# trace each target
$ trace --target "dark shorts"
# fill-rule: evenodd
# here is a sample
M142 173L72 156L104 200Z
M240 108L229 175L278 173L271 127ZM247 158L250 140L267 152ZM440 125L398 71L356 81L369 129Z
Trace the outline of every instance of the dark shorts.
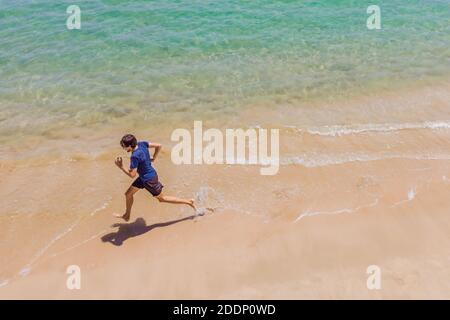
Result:
M158 196L162 191L163 185L159 182L157 174L155 177L149 180L144 182L141 178L137 178L133 183L132 186L136 187L137 188L142 189L144 188L154 196Z

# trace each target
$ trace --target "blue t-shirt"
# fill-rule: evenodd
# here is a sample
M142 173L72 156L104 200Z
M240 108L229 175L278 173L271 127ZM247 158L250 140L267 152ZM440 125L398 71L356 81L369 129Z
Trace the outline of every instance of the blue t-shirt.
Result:
M130 169L137 169L139 176L144 182L149 180L155 177L156 173L155 169L151 166L151 159L149 151L149 145L147 141L138 142L136 149L132 152L130 165Z

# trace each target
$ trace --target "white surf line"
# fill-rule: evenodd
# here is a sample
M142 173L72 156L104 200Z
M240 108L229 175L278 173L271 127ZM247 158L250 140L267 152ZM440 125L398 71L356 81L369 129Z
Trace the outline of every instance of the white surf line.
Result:
M105 209L109 206L110 202L113 199L111 198L113 197L109 196L107 201L104 202L103 205L93 211L93 213L92 211L90 215L92 216L101 211Z
M390 206L392 208L407 202L409 202L413 200L417 194L417 192L416 187L412 187L408 192L407 195L407 199L397 202Z
M29 263L20 270L19 275L23 277L24 276L28 275L31 270L32 267L38 260L51 246L70 232L71 232L76 225L80 222L83 217L81 217L74 222L69 228L55 237L45 246L40 250L35 255Z
M54 244L65 236L73 230L86 216L80 216L69 228L55 237L45 246L40 250L35 255L30 262L26 265L19 271L18 275L22 277L28 275L32 268L39 259L39 258L43 256L46 251ZM93 213L98 212L97 207L90 215L92 217ZM102 209L104 206L103 204Z
M377 205L379 201L378 197L374 202L370 204L357 207L352 209L346 208L334 211L325 211L309 212L307 211L299 215L295 221L292 223L296 223L305 217L318 215L323 214L334 214L353 213L358 211L361 209L366 208L373 207Z
M290 125L283 126L290 129L295 129L299 132L302 133L306 132L312 135L327 136L338 137L348 135L374 132L381 133L386 133L404 130L419 129L429 129L433 130L442 129L450 129L450 120L445 120L443 121L430 121L410 123L374 123L350 125L328 125L316 127L298 127Z
M90 237L71 247L65 249L59 252L53 254L49 257L53 257L52 258L60 255L79 247L80 246L88 242L97 238L108 231L106 228L98 233Z
M411 155L390 154L392 155L373 155L373 156L361 153L349 153L345 154L339 154L329 155L325 154L321 157L295 156L285 157L280 159L280 165L284 166L291 165L302 165L309 168L314 167L321 167L337 165L356 162L367 162L383 160L400 160L404 159L409 160L450 160L450 155L434 155L436 156L419 155L415 156Z

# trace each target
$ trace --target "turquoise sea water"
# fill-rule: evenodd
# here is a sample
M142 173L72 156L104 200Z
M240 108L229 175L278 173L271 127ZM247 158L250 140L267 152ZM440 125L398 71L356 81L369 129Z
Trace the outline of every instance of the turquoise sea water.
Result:
M418 80L433 80L448 77L450 70L450 0L405 0L373 1L358 0L298 1L253 0L249 1L225 0L131 1L109 0L70 1L40 0L0 0L0 133L4 138L11 134L34 134L70 127L87 127L117 121L131 114L147 121L157 114L179 114L215 116L236 112L253 102L284 103L357 92L373 87L387 87ZM382 30L368 30L366 26L367 8L371 3L381 6ZM66 8L73 3L81 7L81 30L67 30L66 25Z

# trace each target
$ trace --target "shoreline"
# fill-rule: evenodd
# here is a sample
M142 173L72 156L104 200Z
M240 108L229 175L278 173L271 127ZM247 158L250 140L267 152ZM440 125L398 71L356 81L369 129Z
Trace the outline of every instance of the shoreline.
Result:
M164 146L155 167L168 193L182 197L195 197L199 208L210 207L216 209L213 214L191 220L192 212L187 208L160 204L144 191L137 193L130 225L112 226L121 222L110 215L124 207L123 193L132 182L115 168L113 161L120 153L115 137L120 136L122 128L91 137L96 143L94 149L84 138L52 141L35 151L30 141L30 153L18 148L0 162L0 192L4 213L0 217L0 299L22 298L77 299L85 298L226 299L257 299L340 298L344 299L449 298L450 261L448 249L450 245L448 216L450 184L450 129L443 125L385 128L337 127L323 128L319 120L320 134L306 131L304 126L294 123L280 132L281 165L276 176L260 176L259 166L227 165L174 165L170 158L170 143L162 137ZM400 104L398 111L418 106L426 100L425 109L436 116L449 108L442 90L426 96L411 107L409 102L430 89L405 96L398 96L392 100L375 99L367 108L374 111L380 100L385 107ZM287 109L283 118L278 117L279 110L255 113L250 109L243 112L241 122L250 127L257 123L270 128L278 126L286 119L312 119L324 110L316 110L307 117L299 117L307 111ZM79 265L82 271L82 291L68 290L66 269L70 265ZM381 290L368 290L366 268L371 265L381 266L383 277ZM136 132L139 137L152 136L153 128ZM168 136L169 129L158 133L158 137ZM391 112L395 115L394 109L381 110L381 115ZM365 106L361 99L352 103Z
M3 45L0 56L0 299L232 299L450 299L450 13L447 1L384 1L377 5L356 1L86 1L79 6L48 1L0 1L0 33ZM152 166L158 174L144 183L139 176L148 177Z
M215 116L203 121L206 127L219 128L249 128L257 126L284 129L295 128L314 134L335 127L339 131L324 133L338 136L347 130L355 134L363 133L378 128L379 132L384 132L383 126L394 125L389 130L401 129L405 126L424 125L433 129L433 124L450 121L445 108L448 104L450 87L450 80L446 78L439 82L421 84L419 81L396 90L392 88L366 95L361 93L348 97L342 97L336 100L325 97L321 100L299 101L293 104L287 99L285 103L266 104L262 102L249 103L245 108L221 115L219 110ZM92 140L96 141L99 149L116 149L117 139L124 132L133 131L138 136L158 137L162 142L169 143L171 133L178 128L192 129L194 121L199 119L194 115L177 112L165 114L157 114L154 121L133 118L129 115L112 122L85 127L75 126L69 128L49 130L42 134L15 134L15 141L20 141L21 149L5 140L0 151L2 159L0 166L4 160L38 158L51 153L55 156L66 156L69 160L71 155L82 157L88 155L84 146ZM363 132L357 131L360 126ZM166 121L168 116L172 121ZM331 115L329 109L334 110Z

